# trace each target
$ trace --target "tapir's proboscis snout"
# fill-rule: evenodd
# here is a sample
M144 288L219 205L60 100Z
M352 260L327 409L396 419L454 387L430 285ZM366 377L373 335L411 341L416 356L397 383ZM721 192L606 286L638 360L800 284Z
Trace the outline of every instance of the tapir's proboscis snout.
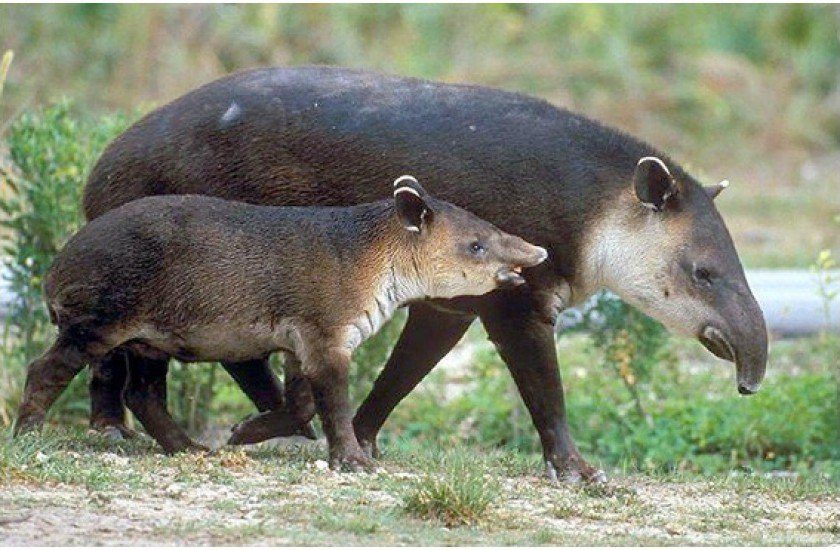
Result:
M743 395L750 395L758 392L766 370L768 343L767 332L764 317L754 297L744 281L739 291L731 292L731 296L720 309L721 324L707 324L698 335L699 341L711 352L718 357L736 363L736 379L738 392Z

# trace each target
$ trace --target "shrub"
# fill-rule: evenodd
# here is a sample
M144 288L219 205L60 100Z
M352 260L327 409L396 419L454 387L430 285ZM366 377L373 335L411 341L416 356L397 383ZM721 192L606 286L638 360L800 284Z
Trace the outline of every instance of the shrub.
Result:
M24 356L29 359L39 352L43 344L48 320L42 297L43 278L55 254L82 222L79 205L86 173L108 141L125 128L127 121L123 116L106 117L95 122L84 122L73 115L70 105L65 102L40 111L27 112L12 124L6 137L11 166L4 169L0 176L11 193L0 201L0 207L7 218L1 224L6 230L4 253L11 257L8 265L10 289L16 299L11 303L8 324L22 341Z
M127 127L133 117L120 114L95 118L79 117L67 101L43 109L26 112L9 127L5 140L8 150L8 164L0 173L0 181L8 190L7 196L0 198L0 208L6 218L2 220L4 252L9 258L7 280L13 299L9 307L3 349L6 368L0 389L0 420L8 424L21 392L25 365L42 351L55 332L49 322L42 294L43 279L55 255L84 221L80 208L82 192L87 174L106 145ZM174 391L170 392L170 405L176 418L180 419L193 433L204 429L210 409L215 370L208 366L175 366L171 375ZM90 404L85 389L86 376L79 376L52 408L73 417L85 416Z
M9 411L19 395L24 365L43 349L46 341L53 333L49 324L42 296L42 282L54 255L82 222L79 206L82 188L86 173L108 141L127 125L126 117L117 115L96 120L84 120L76 117L69 103L64 102L42 110L27 112L11 124L5 137L9 160L0 164L0 181L6 192L0 199L0 209L3 213L2 228L3 253L8 257L6 278L14 299L10 304L4 334L4 360L6 368L4 386L0 394L3 398L2 410ZM71 397L81 384L77 382L62 399L63 404L80 405L80 401ZM9 421L7 411L3 416L4 424Z

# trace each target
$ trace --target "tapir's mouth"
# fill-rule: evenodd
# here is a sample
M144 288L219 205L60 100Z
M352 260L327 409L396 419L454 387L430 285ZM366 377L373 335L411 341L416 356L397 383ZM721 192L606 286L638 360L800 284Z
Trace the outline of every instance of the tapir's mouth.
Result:
M703 345L713 354L722 359L733 362L736 360L736 355L732 346L721 330L711 326L707 326L702 331L698 338Z
M521 274L523 268L520 266L515 266L513 267L500 269L496 274L496 280L498 284L505 286L517 286L525 283L525 279Z
M707 326L702 331L698 338L703 345L712 353L722 359L736 363L738 393L744 395L752 395L758 391L763 377L764 367L766 360L766 356L760 358L757 369L749 357L739 356L730 341L719 328Z

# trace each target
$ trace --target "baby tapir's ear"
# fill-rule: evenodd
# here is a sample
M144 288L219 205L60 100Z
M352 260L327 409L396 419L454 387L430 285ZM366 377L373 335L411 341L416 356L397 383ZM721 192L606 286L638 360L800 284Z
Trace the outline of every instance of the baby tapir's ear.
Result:
M405 175L394 181L394 198L397 215L404 226L407 230L420 233L425 224L428 224L431 219L432 211L427 202L428 195L413 176Z
M664 162L656 157L642 157L638 163L633 178L634 191L638 199L646 206L656 211L662 210L668 199L675 195L677 191L676 183Z

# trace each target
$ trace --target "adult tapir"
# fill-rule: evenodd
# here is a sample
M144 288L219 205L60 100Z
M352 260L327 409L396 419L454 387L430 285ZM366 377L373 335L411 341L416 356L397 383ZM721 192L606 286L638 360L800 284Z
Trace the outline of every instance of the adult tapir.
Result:
M482 297L414 303L394 352L353 420L356 436L373 453L377 434L390 412L456 343L477 315L510 370L539 433L549 476L596 481L604 476L581 457L569 432L554 342L554 322L558 310L606 287L675 332L697 338L711 353L736 363L736 387L742 395L756 392L765 372L768 339L762 313L749 289L734 244L712 200L724 186L703 187L667 156L635 138L538 99L485 87L454 85L341 68L305 67L259 69L237 73L203 86L154 111L128 129L109 146L93 170L84 193L84 209L88 220L143 195L198 193L263 204L290 205L349 205L383 198L381 182L406 171L418 176L435 196L465 207L503 229L549 250L549 261L524 273L528 285ZM121 368L135 359L125 351L99 367L92 386L94 425L122 426ZM280 388L266 361L226 366L262 410L278 405ZM305 388L290 397L306 402Z

